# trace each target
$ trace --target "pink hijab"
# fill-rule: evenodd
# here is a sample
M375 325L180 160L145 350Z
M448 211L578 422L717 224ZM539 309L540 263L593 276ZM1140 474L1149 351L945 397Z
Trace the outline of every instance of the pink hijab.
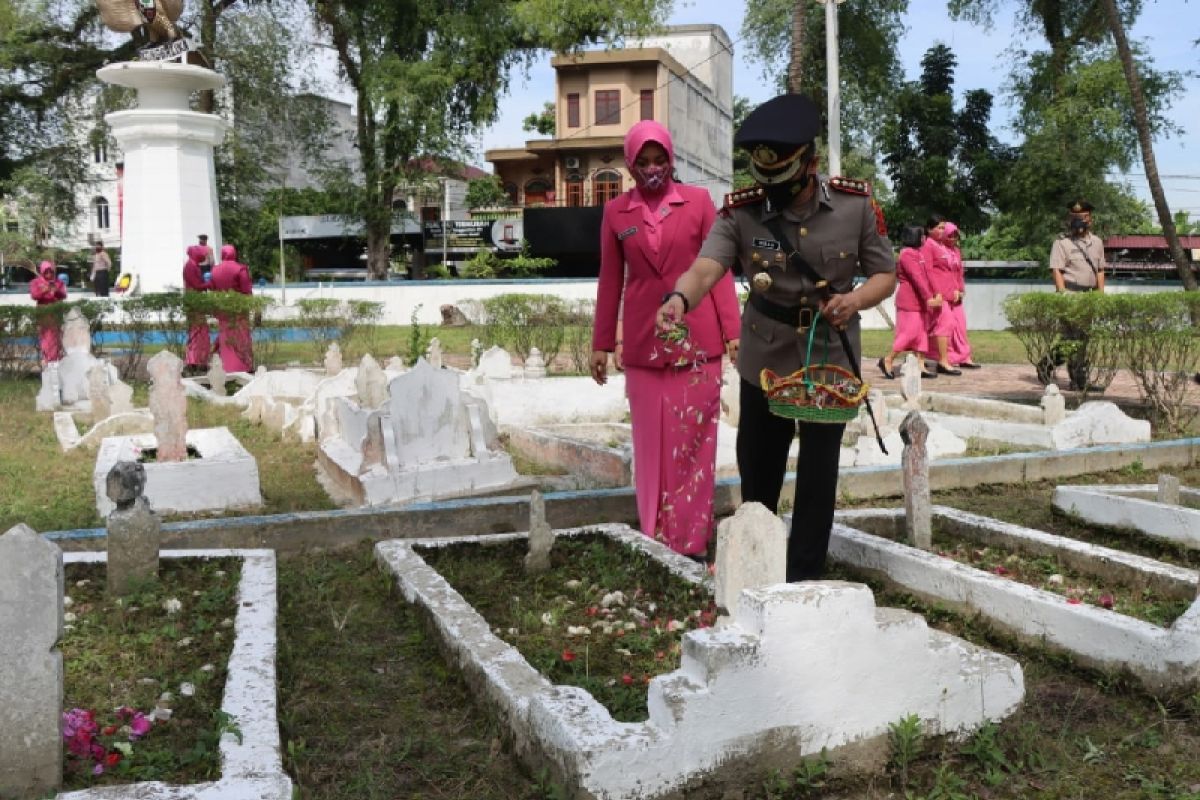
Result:
M202 262L207 253L206 248L200 245L191 245L186 250L186 254L189 260L193 261L197 264L203 263Z
M674 163L673 142L667 129L655 120L642 120L635 124L626 135L624 142L624 155L626 164L632 173L637 156L646 143L652 141L658 143L666 152L672 167Z
M959 229L955 223L947 221L944 225L943 230L943 240L948 241L952 237L958 234Z
M230 244L226 244L221 247L220 255L222 261L236 261L237 255L235 247Z

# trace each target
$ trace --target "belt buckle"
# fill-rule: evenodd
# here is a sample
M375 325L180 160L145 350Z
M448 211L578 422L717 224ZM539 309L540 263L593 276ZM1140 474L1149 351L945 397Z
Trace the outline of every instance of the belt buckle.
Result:
M813 313L811 308L802 306L799 310L799 317L798 324L796 329L798 333L805 334L813 323Z

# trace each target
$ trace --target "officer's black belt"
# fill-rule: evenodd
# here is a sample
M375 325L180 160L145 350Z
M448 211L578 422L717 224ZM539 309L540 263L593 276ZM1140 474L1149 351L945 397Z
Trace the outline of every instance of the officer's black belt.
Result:
M805 306L786 306L775 303L755 292L751 292L749 296L749 303L760 313L768 318L794 328L802 328L806 329L812 325L814 315L811 307Z

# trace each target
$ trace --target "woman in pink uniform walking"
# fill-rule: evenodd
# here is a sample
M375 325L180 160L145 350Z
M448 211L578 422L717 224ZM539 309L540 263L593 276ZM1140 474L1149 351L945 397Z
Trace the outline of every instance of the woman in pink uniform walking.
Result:
M218 313L218 337L217 346L225 373L238 371L253 372L252 334L248 316L243 314ZM252 286L248 268L237 261L237 255L234 246L226 244L221 249L221 262L213 268L211 276L211 287L213 291L233 291L248 295L252 294Z

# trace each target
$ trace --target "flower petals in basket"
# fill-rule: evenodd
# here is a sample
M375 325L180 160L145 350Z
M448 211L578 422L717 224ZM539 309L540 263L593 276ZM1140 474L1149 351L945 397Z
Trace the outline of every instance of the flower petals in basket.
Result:
M869 385L856 378L850 371L833 364L820 364L801 369L787 376L780 376L765 367L760 374L760 382L771 412L778 416L810 422L843 423L857 417L859 407L866 397Z

